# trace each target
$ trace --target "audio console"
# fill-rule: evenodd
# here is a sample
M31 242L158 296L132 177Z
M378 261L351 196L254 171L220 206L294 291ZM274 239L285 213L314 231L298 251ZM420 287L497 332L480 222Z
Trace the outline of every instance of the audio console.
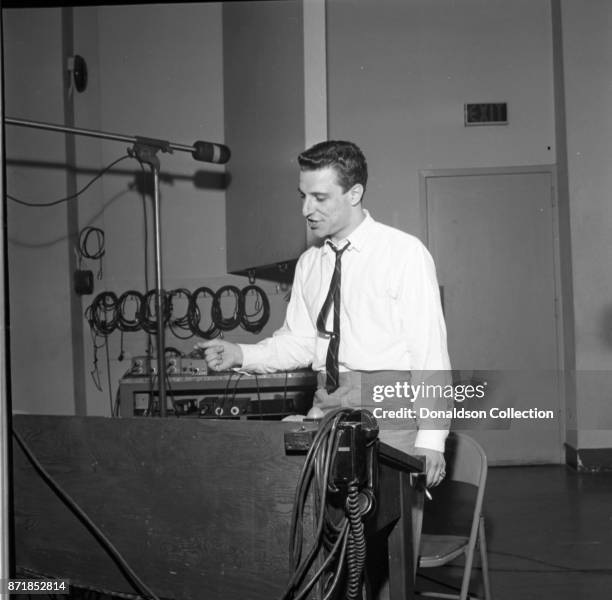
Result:
M167 357L172 363L166 363L165 387L168 415L202 418L247 419L280 419L291 414L306 414L311 407L316 384L316 374L309 369L258 375L235 371L202 373L201 359L188 359L177 357ZM136 358L132 367L119 381L119 412L121 416L147 416L159 414L159 373L154 361L137 362Z

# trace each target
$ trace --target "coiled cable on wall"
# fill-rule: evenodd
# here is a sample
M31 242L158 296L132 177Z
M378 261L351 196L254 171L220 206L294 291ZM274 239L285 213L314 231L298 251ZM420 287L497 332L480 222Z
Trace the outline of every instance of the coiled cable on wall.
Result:
M157 297L157 290L153 289L146 292L143 299L139 316L141 326L144 331L153 335L157 330L157 325L158 319L156 303ZM168 293L162 290L161 293L162 315L163 322L166 326L170 318L170 304L168 300Z
M204 286L197 288L192 294L187 288L178 288L168 292L162 291L162 304L163 322L177 339L187 339L194 336L211 339L240 326L249 333L259 333L267 323L270 317L270 303L264 291L256 285L251 284L241 289L232 285L223 286L216 291ZM157 330L157 291L153 289L143 293L133 290L127 290L118 297L113 291L100 292L85 310L85 316L95 335L107 336L117 329L122 333L130 333L142 330L149 334L154 334ZM226 298L234 299L231 315L224 314L222 304ZM180 315L175 315L179 297L183 298L185 306ZM202 321L205 314L210 314L208 328L202 328ZM202 305L207 298L210 303L209 311L205 311ZM255 298L254 304L247 301L251 296Z
M212 319L218 329L222 331L229 331L237 327L241 321L241 317L239 311L240 301L239 303L240 289L233 285L225 285L220 288L214 293L211 311ZM227 294L234 297L234 304L233 315L230 317L224 317L221 302L223 294Z
M117 326L120 331L125 332L135 332L142 329L141 316L142 308L144 301L143 295L139 292L134 290L128 290L119 296L117 304L118 304L117 317ZM136 303L132 318L128 317L126 309L128 302Z
M170 317L168 323L170 329L174 336L179 339L188 339L194 335L191 329L190 324L191 293L188 289L182 288L171 290L168 296ZM186 298L186 306L184 314L179 316L175 316L175 311L176 299L181 297ZM187 336L186 334L182 332L187 332Z
M191 295L189 305L189 325L190 329L194 335L207 339L211 339L217 337L220 332L214 320L211 318L211 325L205 330L201 329L200 323L202 312L200 311L199 304L200 298L204 298L208 295L214 303L215 292L211 289L202 285L202 287L196 289Z
M89 324L91 333L93 350L93 365L90 374L95 385L98 390L102 392L102 388L98 363L98 351L106 346L108 349L108 336L114 331L117 326L118 318L118 300L116 295L112 292L102 292L96 296L92 302L85 310L85 316ZM98 343L101 337L102 342Z
M100 293L95 297L90 306L86 308L85 315L91 328L96 334L104 336L110 335L114 331L117 326L118 320L118 298L114 292L106 291Z
M105 254L105 235L103 230L97 227L88 226L82 229L79 235L78 254L79 252L79 268L81 268L82 259L99 260L99 263L97 276L98 280L102 280L102 258ZM96 245L92 250L90 238L95 237Z
M242 328L251 333L259 333L268 322L270 314L270 304L266 294L261 288L252 284L241 289L238 298L238 313L240 317L240 324ZM247 307L247 297L250 292L254 292L256 297L255 306L255 312L249 313Z

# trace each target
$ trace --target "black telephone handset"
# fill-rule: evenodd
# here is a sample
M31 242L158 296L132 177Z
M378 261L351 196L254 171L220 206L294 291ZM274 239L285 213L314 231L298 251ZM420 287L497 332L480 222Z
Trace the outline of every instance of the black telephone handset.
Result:
M338 423L337 434L337 445L330 478L337 487L342 489L350 485L357 485L360 489L365 488L375 492L377 485L377 478L376 457L379 427L376 420L370 411L355 409Z

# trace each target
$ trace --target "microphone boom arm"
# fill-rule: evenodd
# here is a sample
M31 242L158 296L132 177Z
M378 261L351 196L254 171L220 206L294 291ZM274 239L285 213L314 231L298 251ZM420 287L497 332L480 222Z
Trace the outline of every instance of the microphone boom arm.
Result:
M132 144L140 143L157 148L163 152L168 153L175 151L188 152L197 160L206 162L221 163L227 162L230 156L229 149L221 144L209 142L196 141L192 146L180 144L154 138L127 135L65 126L42 122L5 117L3 121L7 124L39 129L110 140L126 142ZM209 157L201 151L202 146L220 148L220 157L215 156Z

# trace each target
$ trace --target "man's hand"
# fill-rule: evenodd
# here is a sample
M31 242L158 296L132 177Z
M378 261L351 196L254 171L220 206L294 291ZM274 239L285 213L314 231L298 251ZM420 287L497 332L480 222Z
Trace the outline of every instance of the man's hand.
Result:
M441 483L445 475L445 461L443 453L429 448L415 447L415 454L424 456L426 459L425 472L426 470L426 483L427 487L434 487Z
M204 350L204 357L209 368L215 371L224 371L237 366L242 366L243 358L242 351L239 345L219 339L196 343L194 347L198 350Z

